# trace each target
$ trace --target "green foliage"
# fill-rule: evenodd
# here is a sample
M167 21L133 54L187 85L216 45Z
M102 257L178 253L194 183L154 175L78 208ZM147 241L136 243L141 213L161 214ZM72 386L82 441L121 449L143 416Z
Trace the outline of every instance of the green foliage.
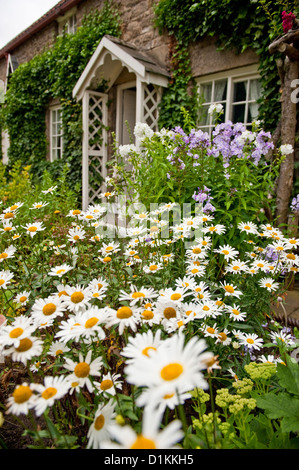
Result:
M283 33L281 15L283 10L296 12L297 5L296 1L273 1L269 2L265 0L253 1L248 0L241 3L237 0L203 0L199 1L193 0L187 0L183 2L179 0L160 0L155 8L156 18L156 23L161 33L165 28L170 35L174 35L180 45L184 45L185 50L187 45L207 37L217 37L217 44L220 50L231 49L237 53L241 53L248 49L253 49L259 57L259 70L261 77L262 94L259 111L260 117L264 122L264 129L274 131L280 116L280 83L276 63L277 55L273 56L269 54L268 47L273 39ZM183 91L184 87L178 82L177 86ZM170 118L168 124L173 124ZM170 89L175 88L172 83ZM173 93L173 99L177 99Z
M120 36L120 21L118 13L109 0L107 0L101 11L95 10L86 16L75 34L65 34L58 37L53 47L36 56L30 61L19 66L17 70L10 76L8 89L5 100L5 104L1 111L1 120L10 133L9 162L10 166L20 159L23 165L31 165L32 173L36 181L40 178L45 170L49 171L54 179L59 178L65 163L69 163L68 181L74 185L81 179L81 150L82 132L81 103L77 103L72 96L72 90L101 39L106 33L115 36ZM56 161L52 163L46 160L48 145L46 137L46 125L45 114L50 101L59 97L62 108L62 114L64 138L64 154L63 161Z

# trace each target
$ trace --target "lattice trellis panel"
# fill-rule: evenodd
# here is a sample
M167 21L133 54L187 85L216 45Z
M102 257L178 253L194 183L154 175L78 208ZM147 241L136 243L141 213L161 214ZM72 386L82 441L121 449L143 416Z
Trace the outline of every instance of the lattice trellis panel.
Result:
M100 200L100 194L103 190L103 180L106 176L107 148L107 94L90 91L86 91L83 100L83 208L86 209L88 205Z
M154 132L158 131L158 119L159 115L158 110L158 106L160 102L162 93L161 87L156 85L151 84L147 84L143 83L143 120Z

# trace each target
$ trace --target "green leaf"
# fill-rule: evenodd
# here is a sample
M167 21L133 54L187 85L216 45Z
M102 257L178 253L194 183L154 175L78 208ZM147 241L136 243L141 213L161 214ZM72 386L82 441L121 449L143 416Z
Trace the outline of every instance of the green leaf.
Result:
M288 392L299 396L299 367L298 363L293 363L288 355L287 357L287 366L279 363L277 366L277 373L280 385L285 388Z

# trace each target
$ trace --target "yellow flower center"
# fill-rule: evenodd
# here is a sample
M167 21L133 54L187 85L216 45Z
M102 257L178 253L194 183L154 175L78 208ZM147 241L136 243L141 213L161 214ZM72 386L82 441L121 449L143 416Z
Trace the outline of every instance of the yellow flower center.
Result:
M207 330L208 333L213 334L215 333L215 329L211 327L208 327Z
M250 226L246 225L244 227L245 230L250 230Z
M108 197L112 194L110 192L106 192L104 195L106 197Z
M59 269L59 271L58 269L56 273L58 274L61 274L65 272L65 269Z
M37 227L35 226L30 226L28 229L29 232L36 232L37 231Z
M60 298L63 294L64 295L68 296L67 292L65 290L61 290L63 291L60 291L58 295L59 295Z
M124 307L120 307L117 311L117 315L116 313L117 318L121 319L125 319L130 318L133 314L132 309L130 307L122 306Z
M17 209L18 207L18 205L14 205L10 207L10 210L13 211Z
M78 291L74 292L71 296L71 301L76 304L82 302L84 298L84 294L82 292Z
M102 414L98 416L95 420L94 424L94 428L98 431L102 429L105 423L105 419L103 415Z
M20 344L19 345L16 349L17 352L25 352L31 349L32 345L33 345L32 341L28 338L25 338L20 340Z
M93 317L89 319L88 319L85 324L85 328L91 328L97 324L99 320L97 319L99 318Z
M106 247L105 251L108 252L112 251L113 249L113 247L111 246L107 246L109 247Z
M57 394L57 389L54 387L48 387L42 392L41 396L46 400L47 400L53 397Z
M156 351L156 348L154 347L149 346L147 347L142 350L142 354L148 356L146 357L150 357L148 353L149 350L153 350Z
M176 316L176 310L172 307L168 307L166 308L165 308L163 313L165 318L168 319L177 317Z
M149 268L150 271L154 271L157 270L158 266L156 265L151 265Z
M108 262L109 262L113 259L111 257L107 256L108 257L104 257L103 262L107 263Z
M63 351L61 349L57 349L55 353L56 356L63 354Z
M227 335L223 332L220 332L222 333L219 333L218 338L221 339L219 340L223 342L227 339Z
M9 334L10 338L17 338L25 331L22 328L18 327L16 328L14 328Z
M191 251L195 254L200 254L202 252L201 248L197 247L198 248L195 248Z
M4 227L4 231L8 231L12 230L12 227L8 226L6 227Z
M21 302L25 302L27 300L27 296L24 295L20 297L19 301Z
M4 259L8 257L8 254L4 252L0 254L0 259Z
M21 404L29 400L32 395L32 392L29 386L22 385L20 386L14 390L13 395L13 396L15 403Z
M171 363L164 367L163 367L160 374L163 380L167 381L171 381L174 380L180 376L183 372L183 367L181 364L177 363Z
M208 311L211 309L209 307L205 305L203 308L204 311Z
M222 252L224 255L228 255L229 253L229 251L227 250L222 250Z
M265 286L271 288L272 286L272 284L268 283L266 283Z
M132 444L131 449L156 449L156 446L154 441L150 439L148 439L141 435L138 435L136 441Z
M163 399L167 400L168 399L172 398L174 396L174 392L173 394L165 394L163 397Z
M53 314L56 310L56 305L53 303L49 303L45 305L42 310L44 315L48 316Z
M79 240L80 239L79 235L74 235L73 238L75 241Z
M0 280L0 286L4 284L5 282L5 280L1 279Z
M294 254L290 253L287 255L288 260L289 259L295 260L294 259L296 258Z
M132 298L135 299L145 297L145 294L141 292L135 292L132 294Z
M191 271L192 274L195 274L200 271L196 268L193 268Z
M113 382L111 380L107 379L106 379L102 381L100 385L101 390L103 390L104 391L109 389L113 387Z
M237 271L240 270L240 267L236 265L237 266L233 266L233 270Z
M180 299L182 296L180 293L175 293L171 295L171 300L175 301Z
M233 286L229 285L226 285L225 288L226 291L230 293L234 293L234 289Z
M239 315L240 314L239 310L235 309L232 309L232 313L236 315Z
M252 338L248 338L246 339L247 343L252 344L254 344L254 340Z
M76 365L74 371L75 375L80 378L87 378L90 372L90 365L85 362L81 362Z
M14 217L14 214L10 212L9 212L5 214L4 219L9 219Z
M152 319L154 317L154 313L152 311L148 310L144 310L142 314L141 315L143 319L148 320Z

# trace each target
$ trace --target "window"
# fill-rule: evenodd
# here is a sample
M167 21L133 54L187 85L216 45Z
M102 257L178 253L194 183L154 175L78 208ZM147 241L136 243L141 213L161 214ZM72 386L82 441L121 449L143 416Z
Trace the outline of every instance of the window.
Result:
M59 29L59 33L60 35L67 34L73 34L76 32L77 28L77 19L76 14L77 10L75 6L63 15L57 18L58 25Z
M63 150L63 140L62 125L62 121L61 108L55 107L50 110L50 160L53 161L62 158Z
M249 129L254 120L258 118L258 106L257 101L261 93L258 73L248 73L248 69L245 69L242 74L241 70L235 75L216 74L210 77L206 77L199 80L199 91L203 101L203 106L200 111L199 122L199 126L201 129L211 133L213 126L212 117L208 113L209 106L214 103L223 105L224 112L221 117L222 123L231 120L233 123L240 122L244 123Z
M68 34L73 34L75 33L77 28L77 24L76 15L72 15L68 20L65 25L65 32Z

